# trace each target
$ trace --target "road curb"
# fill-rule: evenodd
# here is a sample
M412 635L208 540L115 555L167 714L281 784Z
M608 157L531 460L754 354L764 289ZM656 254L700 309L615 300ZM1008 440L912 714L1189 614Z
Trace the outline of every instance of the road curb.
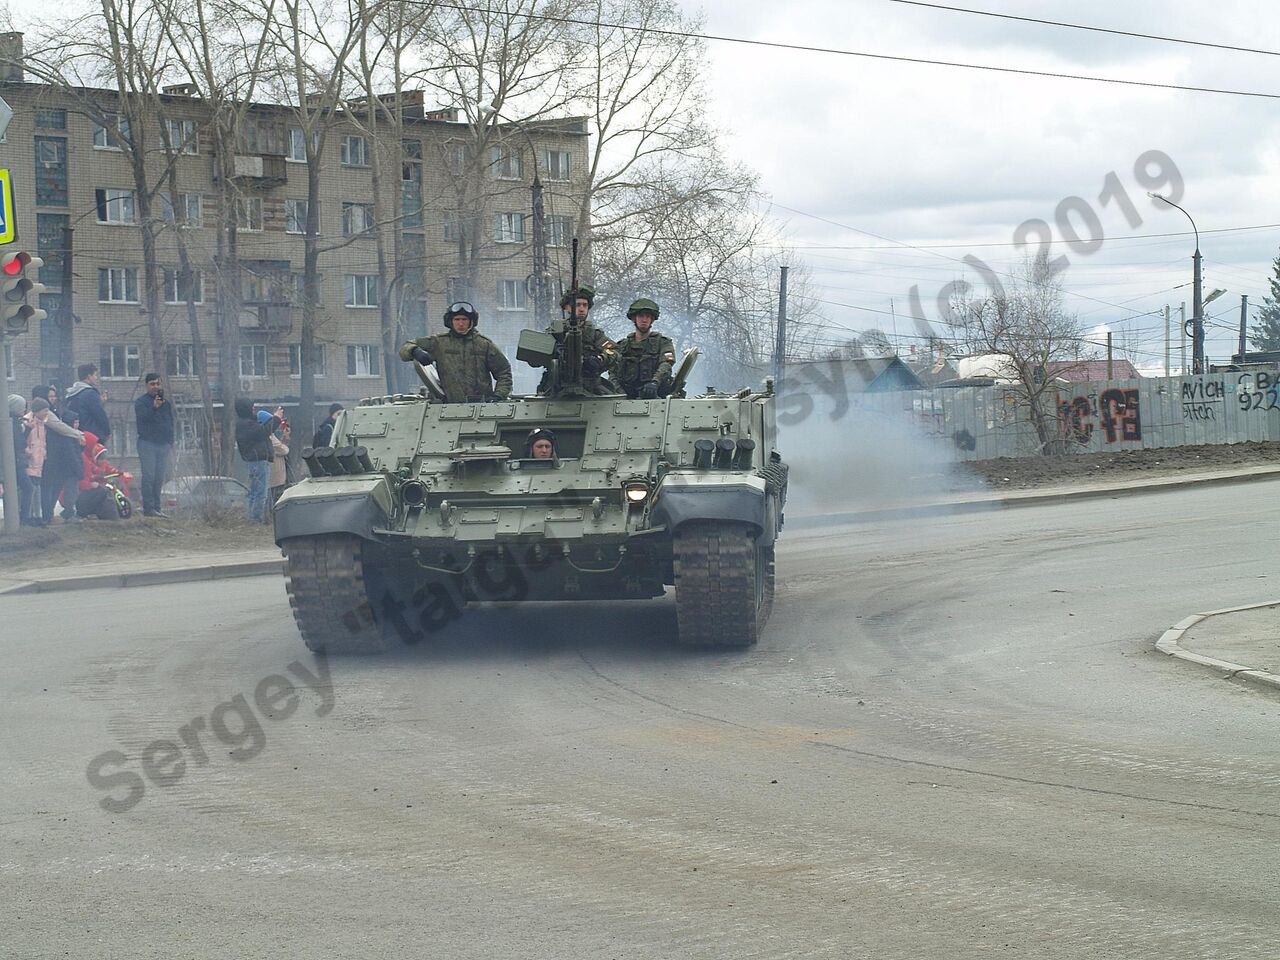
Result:
M150 586L278 574L283 570L284 558L269 559L218 564L204 564L119 574L98 574L44 579L22 582L0 589L0 596L61 592L93 589Z
M1280 690L1280 676L1243 665L1191 652L1181 647L1181 638L1193 627L1211 617L1252 610L1280 606L1280 600L1276 600L1210 611L1191 615L1164 632L1155 645L1158 651L1177 658L1224 673L1226 679L1239 679Z
M1280 468L1242 474L1145 482L1125 486L1058 491L1042 494L1016 495L949 502L940 502L867 510L820 514L808 514L788 517L787 522L794 529L803 529L836 523L858 523L875 521L987 512L1010 508L1056 504L1092 499L1100 499L1180 490L1192 487L1234 484L1280 479Z

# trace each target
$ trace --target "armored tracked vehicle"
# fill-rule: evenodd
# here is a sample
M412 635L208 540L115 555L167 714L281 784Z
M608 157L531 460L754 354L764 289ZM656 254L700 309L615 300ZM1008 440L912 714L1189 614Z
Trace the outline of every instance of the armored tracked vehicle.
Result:
M334 447L303 450L310 476L286 491L275 508L275 537L286 557L287 591L301 635L311 650L347 654L371 653L447 631L469 602L654 598L675 587L679 639L689 645L746 647L756 643L773 606L775 540L782 526L788 469L776 450L773 387L685 399L683 387L697 352L685 354L670 397L650 400L588 395L573 386L582 376L571 336L568 351L527 330L518 357L549 369L550 395L486 402L446 403L429 372L414 364L426 386L420 394L372 398L342 412L334 428ZM550 429L557 438L557 457L536 460L526 452L526 438L534 428Z

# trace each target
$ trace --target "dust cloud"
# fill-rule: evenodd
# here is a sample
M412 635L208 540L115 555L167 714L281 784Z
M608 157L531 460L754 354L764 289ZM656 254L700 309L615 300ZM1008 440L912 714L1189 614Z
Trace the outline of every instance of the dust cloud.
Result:
M927 391L866 393L854 367L841 362L805 365L798 375L787 377L778 400L779 449L790 468L788 516L818 516L896 508L936 502L967 493L980 493L987 489L981 480L963 468L953 439L932 434Z

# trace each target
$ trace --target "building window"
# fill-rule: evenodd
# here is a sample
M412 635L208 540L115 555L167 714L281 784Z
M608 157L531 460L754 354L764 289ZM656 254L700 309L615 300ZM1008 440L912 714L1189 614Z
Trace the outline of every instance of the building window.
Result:
M379 352L379 347L375 345L347 345L347 377L372 377L380 375Z
M303 199L285 199L285 232L289 234L306 234L309 202Z
M568 246L572 238L573 227L571 217L557 215L548 217L546 221L547 231L547 242L549 246L561 247Z
M164 122L164 130L170 149L179 154L194 155L198 153L197 129L195 120L185 119L169 119Z
M194 192L178 194L178 200L176 206L169 192L162 191L158 194L161 207L161 216L165 222L174 223L185 226L196 227L203 226L203 212L202 195Z
M494 147L491 152L491 165L495 178L503 180L523 180L523 160L521 152L516 148L505 145Z
M134 267L98 268L99 303L139 303L138 288L138 269Z
M263 202L261 197L247 197L235 199L236 223L238 229L251 232L260 232L263 228Z
M423 159L422 140L402 139L402 158L407 161L420 161Z
M122 379L137 380L141 375L141 347L134 345L113 344L103 346L100 355L100 375L105 379Z
M49 291L61 291L63 286L64 255L67 241L66 231L70 224L70 216L63 214L36 213L37 250L44 263L39 272L39 279ZM43 300L43 308L52 313Z
M136 223L134 191L125 189L101 188L95 191L97 222L104 224L131 225Z
M166 348L166 368L167 376L172 377L190 378L197 376L197 371L193 344L183 343L179 344L169 344Z
M239 376L243 378L260 378L267 376L267 353L265 344L241 344L239 350Z
M62 109L49 109L47 110L36 110L35 115L35 126L40 128L66 130L66 111Z
M130 125L127 117L117 114L105 114L106 125L95 125L93 137L93 144L95 149L120 150L123 144L130 143Z
M286 156L287 161L305 163L307 159L305 134L302 128L293 127L288 129ZM313 132L311 139L312 152L317 155L319 151L319 137L318 132Z
M564 151L545 150L544 155L544 164L546 168L547 178L554 181L566 181L570 179L571 161L570 163L571 153Z
M467 145L461 142L449 142L443 146L445 166L451 174L460 175L467 166L468 154Z
M313 376L322 377L326 375L326 357L324 345L320 343L313 344L312 365ZM290 344L289 351L290 377L301 378L301 344Z
M506 279L497 280L497 309L502 310L526 310L526 293L524 280Z
M202 273L198 270L190 271L189 276L185 276L181 270L165 268L163 272L164 300L166 304L187 304L189 294L191 301L197 304L203 304L203 282Z
M35 181L37 206L68 206L66 138L36 136L34 140L35 154Z
M379 303L378 294L377 275L345 275L345 304L349 307L377 307Z
M522 214L514 212L505 212L496 215L495 220L494 241L498 243L507 243L522 242L524 238L524 219Z
M406 164L402 165L406 173L411 173L415 176L411 179L407 177L402 180L402 215L401 226L405 229L423 228L424 224L423 211L423 195L420 164Z
M289 303L294 283L290 261L260 260L246 260L241 263L241 298L244 305L255 304L279 305Z
M364 136L349 135L344 137L341 144L340 157L341 164L345 166L363 167L368 166L368 143Z
M372 204L353 202L342 202L342 226L343 236L350 237L369 233L374 228L374 216Z

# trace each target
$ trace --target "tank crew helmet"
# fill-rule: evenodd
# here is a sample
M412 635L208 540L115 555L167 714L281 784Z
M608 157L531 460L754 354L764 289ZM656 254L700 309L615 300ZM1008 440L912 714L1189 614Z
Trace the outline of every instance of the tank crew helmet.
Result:
M561 299L561 309L568 309L574 306L576 300L580 298L586 299L589 308L593 307L594 303L595 292L593 287L584 284L572 290L566 292Z
M449 305L443 316L444 327L452 331L452 319L459 314L466 315L470 321L472 330L478 325L478 311L469 301L457 301Z
M660 310L656 302L647 298L641 298L634 301L628 309L626 315L630 319L634 321L636 315L640 313L650 313L655 321L660 317Z
M556 436L553 431L546 428L535 428L527 435L525 455L528 460L534 458L534 444L543 439L551 444L552 457L558 455Z

